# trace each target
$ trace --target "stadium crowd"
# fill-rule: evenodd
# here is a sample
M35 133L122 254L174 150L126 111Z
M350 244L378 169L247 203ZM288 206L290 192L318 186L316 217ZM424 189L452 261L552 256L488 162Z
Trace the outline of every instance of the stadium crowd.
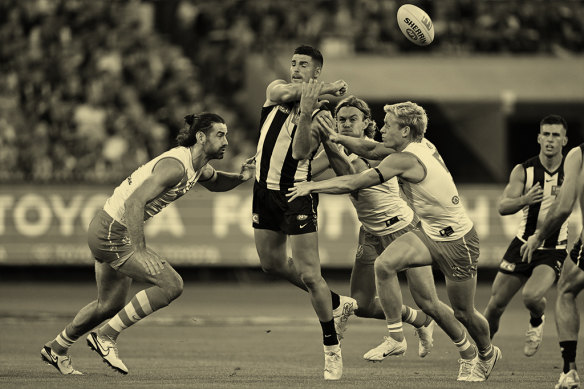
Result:
M0 176L0 182L117 182L138 165L171 146L185 114L209 110L221 114L229 124L230 151L218 167L229 170L254 153L255 129L242 119L233 98L243 86L245 57L250 52L272 52L282 45L301 42L357 54L368 53L393 55L420 50L402 37L395 20L396 10L404 1L388 0L350 0L286 1L234 0L212 1L195 0L108 2L85 0L7 0L0 3ZM580 1L498 1L446 0L441 2L413 1L433 17L437 39L428 49L436 55L473 55L479 53L499 54L580 55L584 52L584 4Z

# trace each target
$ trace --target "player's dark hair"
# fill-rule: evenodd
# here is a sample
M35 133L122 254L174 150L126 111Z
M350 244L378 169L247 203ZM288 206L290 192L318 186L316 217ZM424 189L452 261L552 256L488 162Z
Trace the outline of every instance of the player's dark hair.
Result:
M306 55L311 57L313 60L319 64L320 68L322 68L324 62L323 57L320 51L317 49L313 47L306 45L301 45L294 50L294 54Z
M540 122L540 130L543 125L548 124L548 125L559 124L563 126L566 131L567 131L568 127L566 120L561 116L553 114L552 114L543 118Z
M226 124L225 123L224 119L219 115L212 113L202 113L198 115L191 114L184 117L185 123L176 138L177 142L179 146L190 147L197 143L196 134L197 132L201 131L207 136L214 123Z
M335 118L342 107L354 107L361 111L364 115L364 119L369 119L369 123L364 131L365 135L369 138L373 138L377 129L377 126L374 120L372 120L371 111L367 103L363 100L354 96L355 95L351 95L339 101L335 109Z

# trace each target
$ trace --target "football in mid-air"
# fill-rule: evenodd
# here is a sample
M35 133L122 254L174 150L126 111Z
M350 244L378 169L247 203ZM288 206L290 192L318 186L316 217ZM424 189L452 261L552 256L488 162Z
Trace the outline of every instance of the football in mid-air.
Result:
M404 4L397 10L397 20L400 29L406 38L413 43L420 46L427 46L434 40L434 29L432 21L426 12L415 5L409 4Z

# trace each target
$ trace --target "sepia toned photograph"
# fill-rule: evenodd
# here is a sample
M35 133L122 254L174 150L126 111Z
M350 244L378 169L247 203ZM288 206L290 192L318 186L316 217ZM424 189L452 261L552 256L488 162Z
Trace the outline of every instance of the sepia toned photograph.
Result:
M20 389L105 388L433 388L579 389L584 356L584 248L584 0L0 0L0 388Z

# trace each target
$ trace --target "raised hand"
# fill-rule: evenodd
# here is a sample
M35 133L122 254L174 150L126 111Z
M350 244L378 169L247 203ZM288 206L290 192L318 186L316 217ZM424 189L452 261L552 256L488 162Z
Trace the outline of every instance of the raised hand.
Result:
M318 115L316 118L319 129L323 138L328 139L335 143L338 143L339 135L336 130L336 123L332 117L332 116L329 112L329 115Z
M348 90L348 84L343 80L338 80L333 83L333 85L338 88L337 89L333 94L338 97L341 96L345 95Z
M308 83L303 82L300 103L300 108L301 112L312 112L316 108L319 96L320 96L324 83L317 81L311 78Z

